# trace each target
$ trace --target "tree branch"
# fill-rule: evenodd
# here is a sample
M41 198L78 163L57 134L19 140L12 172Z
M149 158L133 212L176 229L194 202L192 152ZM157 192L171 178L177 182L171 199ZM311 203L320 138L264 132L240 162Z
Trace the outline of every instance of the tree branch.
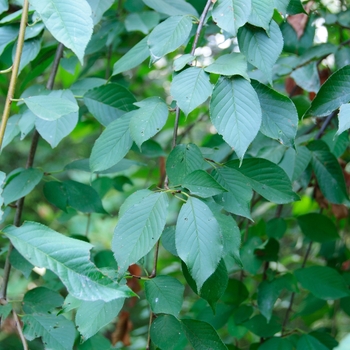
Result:
M0 149L2 144L8 119L9 119L11 106L15 91L19 69L22 53L24 42L25 32L27 24L29 3L28 0L24 0L20 25L19 34L17 42L17 46L14 60L12 68L12 72L7 97L5 103L2 119L0 127Z

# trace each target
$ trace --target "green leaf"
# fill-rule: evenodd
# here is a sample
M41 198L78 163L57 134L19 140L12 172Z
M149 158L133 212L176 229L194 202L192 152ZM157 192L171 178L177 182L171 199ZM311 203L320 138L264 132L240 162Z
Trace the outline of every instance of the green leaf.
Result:
M275 334L281 331L281 322L274 316L273 315L269 323L264 316L260 315L256 315L250 319L242 324L252 332L260 337L267 338L271 337Z
M293 350L293 346L291 342L287 339L279 337L275 338L271 338L267 340L261 345L260 344L259 350Z
M78 349L81 350L96 350L94 349L103 350L110 350L111 346L111 345L110 341L101 334L99 333L94 336L86 341L82 344L79 345Z
M252 85L257 93L262 111L262 122L260 130L264 135L277 140L281 143L287 146L293 146L295 137L297 132L298 122L298 115L294 103L287 97L270 88L269 87L254 80L252 81Z
M184 347L184 339L186 343L186 341L183 330L182 325L178 319L171 315L159 315L153 322L150 329L150 333L151 339L154 344L161 349L174 350L182 350Z
M312 155L308 148L304 146L298 146L296 150L297 150L297 154L296 154L294 170L292 178L292 181L297 180L302 174L305 170L309 164L312 158Z
M113 166L123 159L132 146L132 139L130 135L129 125L130 123L130 113L127 114L110 123L97 140L93 146L90 158L90 167L93 172L105 170Z
M109 301L113 299L123 298L135 295L127 286L121 286L104 275L90 262L90 249L94 246L85 242L66 237L51 229L43 225L32 222L26 222L20 227L9 226L3 229L3 233L9 238L16 249L29 261L34 265L40 267L44 267L53 271L61 280L65 285L71 295L79 299L91 301L98 300Z
M160 16L158 12L145 11L145 12L136 13L132 13L128 15L125 19L125 26L127 31L129 32L136 31L140 31L145 34L148 34L150 30L156 26L159 22L160 18Z
M339 204L347 203L348 199L347 191L343 173L338 161L335 157L329 150L327 145L322 141L318 140L311 143L308 147L312 154L312 166L321 190L327 200L332 203Z
M238 42L241 52L247 57L247 61L263 72L268 81L272 84L272 69L278 58L283 48L283 39L282 34L278 25L273 19L270 23L268 30L269 37L264 30L250 25L248 24L241 28L238 33Z
M64 211L68 211L67 210L68 201L66 188L63 183L56 181L49 181L51 182L46 182L44 185L43 191L46 198L50 203L54 205L58 208Z
M340 69L330 76L327 80L321 87L315 98L313 100L309 109L306 111L305 116L312 116L323 117L328 115L342 105L350 101L350 66L347 65Z
M273 15L274 9L274 0L252 0L252 8L248 21L251 24L264 29L264 30L268 30L271 19Z
M275 7L278 11L284 15L286 14L287 9L288 5L290 2L290 0L274 0L275 6Z
M328 350L329 348L324 345L318 340L314 337L307 334L304 334L299 338L296 349L299 350Z
M162 129L166 122L169 114L168 108L165 102L161 98L157 97L151 97L142 101L134 104L139 107L141 107L137 110L132 112L131 116L130 125L130 134L133 139L140 148L142 144L156 134Z
M103 207L101 200L98 194L91 186L87 185L71 180L63 181L63 185L67 196L67 205L79 211L86 213L90 213L97 212L95 213L107 214Z
M156 314L161 313L169 314L177 317L180 313L183 301L184 286L176 279L170 276L163 276L159 275L152 279L145 282L145 291L146 297L150 305L152 312Z
M23 46L21 59L19 69L19 74L25 66L35 59L38 55L40 51L41 47L41 38L35 38L33 39L27 40L25 41ZM13 61L14 61L17 45L14 45L12 56Z
M158 12L171 16L182 15L192 15L198 17L198 14L194 7L189 3L184 0L142 0L147 6L153 9Z
M312 266L312 267L296 269L294 273L299 282L301 283L302 287L310 291L312 294L321 299L328 300L333 300L349 296L349 291L344 279L336 270L330 267L324 266Z
M74 112L63 116L55 120L45 120L40 118L36 118L35 122L35 126L40 135L54 148L59 144L61 140L72 132L76 125L78 121L79 116L78 112ZM62 98L70 101L76 103L73 93L69 90L58 90L50 93L50 96Z
M91 16L93 20L93 24L95 25L100 22L104 13L113 5L114 1L115 0L87 0L91 8Z
M7 46L8 45L14 41L17 37L19 32L19 28L18 25L8 25L0 27L0 54L1 56L3 52Z
M204 162L202 154L199 148L194 144L182 144L176 146L171 152L168 157L166 164L166 171L170 181L172 185L179 185L183 183L183 181L187 175L196 170L202 169L202 166Z
M16 249L11 250L10 259L11 266L18 270L28 279L34 267L31 263L26 260Z
M154 62L158 60L167 54L171 52L176 50L179 46L183 45L188 38L190 34L192 27L192 19L188 16L172 16L167 19L155 27L149 36L147 43L151 54L152 62Z
M117 299L106 302L102 300L92 301L83 301L80 305L76 313L75 322L82 337L84 341L90 338L98 332L102 328L113 321L116 318L124 304L124 299L122 298Z
M144 199L153 193L151 190L147 189L143 189L137 191L133 193L128 197L126 199L121 206L119 212L119 218L121 218L124 214L127 211L136 204L138 204Z
M23 315L22 320L24 325L23 329L23 333L26 339L30 341L34 340L36 338L41 337L46 349L65 350L72 349L74 344L75 336L75 327L73 322L61 315L57 316L53 314L33 314L31 315Z
M197 57L190 54L185 54L175 59L173 65L174 71L178 71L183 69L186 65L187 64L195 60L196 58Z
M288 5L287 10L288 14L293 15L301 13L307 14L306 13L303 6L301 2L301 0L290 0Z
M210 117L212 122L219 134L223 136L224 140L234 149L238 157L242 159L249 145L255 138L259 130L261 122L261 109L257 94L251 85L243 78L239 77L235 77L230 79L226 78L220 78L218 82L215 86L210 104Z
M349 116L350 112L350 104L344 104L340 106L340 109L338 115L339 125L336 135L340 135L343 132L350 128L350 120Z
M199 293L198 292L195 281L192 278L185 264L182 262L182 269L185 277L192 290L202 298L208 302L212 309L215 314L216 304L221 297L224 293L227 287L228 281L228 274L225 262L222 258L215 271L204 283Z
M64 298L60 294L45 287L38 287L28 291L25 295L23 299L23 309L26 314L42 313L46 313L51 311L56 308L63 306Z
M198 290L201 290L204 282L213 274L217 267L222 256L223 246L223 241L219 225L208 206L198 199L189 197L186 203L182 206L177 220L176 231L176 248L179 256L185 263L189 270L191 275L196 282Z
M209 79L209 75L205 73L203 69L195 67L191 67L183 71L174 77L171 86L170 92L173 97L177 102L180 109L184 112L186 116L201 104L205 102L212 92L212 86Z
M58 97L56 91L47 95L33 96L23 99L28 108L38 117L45 120L52 121L62 117L69 114L77 112L80 109L75 99L74 102L67 98L63 97Z
M7 11L9 7L8 0L0 0L0 14L1 14L6 11Z
M135 263L150 251L160 237L166 222L168 203L168 198L166 193L152 193L127 209L119 220L114 233L112 244L112 248L115 257L118 263L118 270L119 274L123 274L131 264Z
M107 126L127 112L137 109L134 105L136 101L135 97L126 88L119 84L111 83L112 84L103 85L87 92L84 96L84 102L93 116L103 125Z
M203 198L208 198L223 192L228 191L220 185L210 174L203 170L195 170L186 176L183 181L182 186L188 189L192 193L190 194L196 195Z
M6 319L10 314L12 310L12 303L8 303L4 305L0 305L0 317L3 323Z
M291 182L285 172L277 165L265 159L254 158L244 159L241 167L239 167L239 160L231 161L226 164L226 166L235 169L245 176L247 182L255 191L268 200L278 204L284 204L299 200L299 196L295 193L292 190Z
M134 68L138 66L145 60L149 57L150 53L147 43L149 37L147 36L134 46L122 57L114 64L113 71L112 75L116 75L123 72Z
M222 167L220 168L216 168L212 173L213 176L218 183L228 191L216 197L215 200L223 206L225 210L229 212L234 214L243 216L251 219L250 210L250 202L252 198L253 194L251 187L246 185L246 179L240 172L228 167Z
M305 90L310 92L314 92L316 93L319 91L320 87L320 80L317 68L317 62L313 62L311 63L294 70L290 76L295 80L296 84Z
M251 12L251 0L218 0L215 5L212 11L212 16L214 21L220 28L236 37L238 29L239 28L244 25L247 21Z
M1 146L1 150L3 150L7 145L11 143L16 136L20 133L19 123L22 118L22 116L18 114L11 116L8 120L5 131L3 142Z
M240 304L244 301L249 297L249 293L246 286L240 281L235 279L230 279L229 278L227 287L225 292L221 299L225 304L238 306Z
M247 70L247 61L244 55L240 53L234 53L223 55L217 58L215 62L211 64L203 70L209 73L213 73L217 74L230 76L235 75L239 75L246 79L246 80L250 81L249 76Z
M36 0L31 0L31 5L40 16L48 30L56 39L74 52L77 56L83 65L84 51L91 37L93 29L93 22L91 16L91 8L86 0L77 0L73 2L69 0L52 0L48 1Z
M100 86L106 84L107 80L99 78L95 78L91 77L93 78L86 78L78 80L74 83L71 85L70 90L74 95L79 96L83 96L90 90Z
M4 204L6 205L19 199L25 196L30 193L41 180L43 176L43 172L41 170L33 168L28 168L17 173L15 177L11 179L6 185L3 191L2 196L4 200Z
M164 248L169 252L175 256L178 256L175 243L175 226L169 226L164 229L164 230L161 237L161 241Z
M241 248L240 252L243 269L247 271L251 274L253 275L257 274L257 273L260 268L262 264L262 260L257 257L255 253L255 250L261 246L263 242L262 241L259 237L252 237L245 242L244 242Z
M323 243L335 240L339 238L339 235L337 231L337 228L331 219L324 215L316 213L310 213L297 217L298 223L304 235L312 241Z
M227 350L227 348L221 340L213 327L209 324L201 321L188 319L184 319L182 322L184 331L188 340L191 344L195 350L211 349L220 350Z

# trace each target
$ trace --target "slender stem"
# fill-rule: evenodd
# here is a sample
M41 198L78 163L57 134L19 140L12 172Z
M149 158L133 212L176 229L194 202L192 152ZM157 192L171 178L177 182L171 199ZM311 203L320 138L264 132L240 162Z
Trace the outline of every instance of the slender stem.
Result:
M294 301L295 296L295 292L294 291L291 295L291 296L288 309L287 309L283 323L282 330L282 337L285 333L285 329L287 324L289 320L290 313L291 313ZM311 241L310 241L306 252L303 260L301 268L305 268L308 258L309 257L313 242Z
M336 114L337 116L338 110L337 110L335 111L334 111L329 115L328 116L322 125L320 129L315 137L316 140L321 138L321 137L323 133L330 123L332 119Z
M6 258L4 268L3 281L0 290L0 299L6 299L7 293L7 289L11 270L10 255L13 248L12 244L10 243L8 252ZM51 72L46 87L51 90L52 90L57 72L60 60L63 52L64 46L60 43L57 49ZM33 165L39 139L39 134L35 129L32 139L31 145L27 159L26 168L31 168ZM24 196L17 201L14 222L13 222L15 226L20 226L21 222L21 218L23 210L24 204Z
M181 111L179 107L177 105L176 110L176 115L175 119L173 135L172 144L172 149L174 149L176 147L178 134L178 129L180 114Z
M87 237L89 233L89 231L91 220L91 213L88 213L87 216L87 223L85 232L85 236Z
M17 314L14 309L12 311L16 326L18 332L22 343L23 349L24 350L29 350L26 339L25 338L22 329L22 327Z
M154 258L153 269L151 275L150 274L149 278L152 278L156 277L157 273L157 266L159 251L160 240L158 240L156 244Z
M20 25L19 34L18 38L16 51L14 60L12 68L12 72L7 97L5 103L4 110L0 127L0 149L2 144L4 136L7 123L10 115L10 111L12 102L12 99L14 96L17 79L22 53L24 42L25 32L27 24L29 3L28 0L24 0Z
M205 20L207 14L212 3L212 0L208 0L201 16L200 19L195 36L194 41L192 46L191 55L194 55L198 42Z

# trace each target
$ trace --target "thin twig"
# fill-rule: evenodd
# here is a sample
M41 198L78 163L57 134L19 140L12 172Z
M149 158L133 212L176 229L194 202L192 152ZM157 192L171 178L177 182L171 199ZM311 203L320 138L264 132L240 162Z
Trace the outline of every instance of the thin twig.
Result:
M212 0L208 0L205 7L200 19L195 36L194 41L192 46L191 55L194 56L195 51L197 47L198 41L203 27L206 16L212 3Z
M328 116L322 125L320 129L316 135L315 138L316 140L320 139L326 128L327 128L331 121L333 117L337 115L338 111L339 110L335 110L329 115Z
M157 273L157 266L159 251L160 240L158 240L155 247L154 261L153 266L152 272L149 276L149 278L153 278L156 277Z
M175 119L173 135L172 144L172 149L174 149L176 147L178 134L178 129L180 114L181 111L179 107L177 105L176 110L176 115Z
M18 38L16 51L14 60L12 68L12 72L9 87L5 104L1 123L0 128L0 149L2 144L8 119L9 119L11 106L15 91L19 69L22 53L24 42L25 32L27 24L29 3L28 0L24 0L20 25L19 34Z
M17 314L14 309L12 311L16 326L18 332L22 343L23 349L24 350L29 350L28 345L23 333L21 324Z

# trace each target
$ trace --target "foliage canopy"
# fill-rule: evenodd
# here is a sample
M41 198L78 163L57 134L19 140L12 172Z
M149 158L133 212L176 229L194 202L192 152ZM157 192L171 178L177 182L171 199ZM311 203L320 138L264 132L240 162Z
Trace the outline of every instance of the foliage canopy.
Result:
M349 180L350 14L347 1L255 0L26 0L0 0L0 100L4 106L0 130L1 159L0 182L1 265L0 314L1 324L0 349L106 350L111 349L262 349L349 349L349 332L346 327L350 314Z

